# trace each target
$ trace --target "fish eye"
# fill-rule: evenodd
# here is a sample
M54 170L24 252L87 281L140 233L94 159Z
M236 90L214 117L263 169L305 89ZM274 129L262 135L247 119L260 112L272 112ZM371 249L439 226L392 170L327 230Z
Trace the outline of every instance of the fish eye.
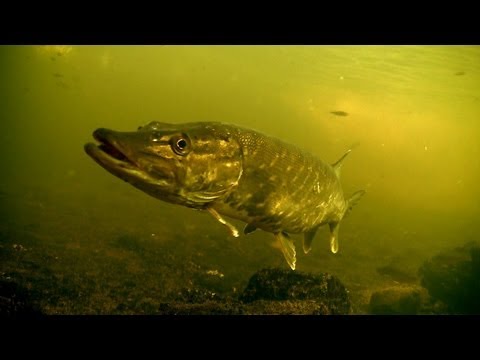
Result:
M171 142L171 146L174 152L179 155L186 155L189 151L190 149L189 142L188 138L182 135L180 136L174 137Z
M179 139L176 144L178 148L182 150L186 148L187 144L186 140L184 139Z

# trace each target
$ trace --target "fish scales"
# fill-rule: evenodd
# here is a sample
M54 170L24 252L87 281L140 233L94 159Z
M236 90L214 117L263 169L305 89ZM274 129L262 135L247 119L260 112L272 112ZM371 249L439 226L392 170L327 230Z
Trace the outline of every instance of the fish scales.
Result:
M226 199L218 199L213 206L219 212L255 225L256 227L269 232L279 232L302 233L325 222L339 221L345 209L346 203L344 199L342 189L336 175L330 165L297 147L274 138L249 130L237 128L233 128L232 132L237 138L242 148L243 164L243 173L236 187ZM276 219L274 225L267 220Z

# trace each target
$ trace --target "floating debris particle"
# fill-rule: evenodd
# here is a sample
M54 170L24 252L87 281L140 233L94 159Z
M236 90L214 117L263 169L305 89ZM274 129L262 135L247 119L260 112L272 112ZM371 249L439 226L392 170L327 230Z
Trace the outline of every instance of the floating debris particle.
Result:
M26 248L20 244L13 244L13 249L17 251L25 251L28 249Z
M217 270L209 270L206 272L208 275L217 276L221 278L225 277L223 276L225 275L221 273Z

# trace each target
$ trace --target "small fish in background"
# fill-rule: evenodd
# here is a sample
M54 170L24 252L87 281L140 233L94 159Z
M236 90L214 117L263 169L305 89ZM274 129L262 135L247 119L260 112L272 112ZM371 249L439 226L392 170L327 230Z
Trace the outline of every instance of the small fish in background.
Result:
M349 114L347 112L341 111L331 111L330 113L337 116L348 116Z
M52 76L58 78L63 78L63 75L59 73L53 73Z
M465 75L465 72L461 71L456 73L455 72L455 76L461 76Z

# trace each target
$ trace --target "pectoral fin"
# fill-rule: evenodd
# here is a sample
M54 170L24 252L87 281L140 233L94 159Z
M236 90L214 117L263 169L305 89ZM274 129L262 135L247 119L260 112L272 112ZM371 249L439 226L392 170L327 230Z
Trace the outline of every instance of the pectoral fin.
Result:
M247 224L244 229L244 234L247 235L253 232L257 229L254 225L250 224Z
M304 253L306 254L311 251L311 246L313 239L315 236L317 229L317 228L314 229L304 234L303 247Z
M339 225L338 221L337 223L329 223L330 231L330 247L333 254L337 253L339 248L338 239Z
M239 233L237 229L231 224L222 218L220 214L212 208L207 208L206 210L218 221L223 225L227 227L229 230L232 236L237 237L239 237Z
M288 236L288 234L284 233L276 233L275 235L276 239L280 242L282 252L287 262L293 271L294 269L295 271L296 263L296 252L295 247L292 241Z

